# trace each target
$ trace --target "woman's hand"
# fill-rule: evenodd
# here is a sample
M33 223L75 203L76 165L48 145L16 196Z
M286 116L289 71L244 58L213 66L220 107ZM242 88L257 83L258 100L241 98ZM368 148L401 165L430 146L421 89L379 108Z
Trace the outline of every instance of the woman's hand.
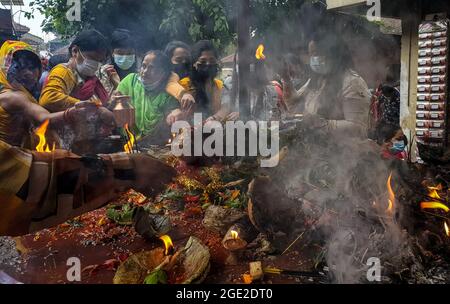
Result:
M189 93L185 93L182 97L180 101L181 107L181 109L187 111L191 109L195 103L195 98Z
M235 120L239 119L240 115L239 112L234 112L230 113L226 118L226 121L237 121Z
M173 111L167 116L166 121L168 125L173 125L175 122L180 120L183 119L184 115L184 114L180 109L176 109Z
M115 89L117 88L120 82L121 81L119 76L113 65L108 65L104 67L104 70L107 75L108 75L109 79L113 85Z

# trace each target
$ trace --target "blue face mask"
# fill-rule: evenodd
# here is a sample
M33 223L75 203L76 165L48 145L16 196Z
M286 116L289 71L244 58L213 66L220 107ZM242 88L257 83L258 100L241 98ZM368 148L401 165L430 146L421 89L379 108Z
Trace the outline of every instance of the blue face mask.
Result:
M391 153L392 152L396 154L404 151L405 149L405 145L403 141L393 141L393 145L391 149Z
M136 55L113 55L114 59L114 61L119 68L123 70L127 70L131 68L134 64L136 60Z

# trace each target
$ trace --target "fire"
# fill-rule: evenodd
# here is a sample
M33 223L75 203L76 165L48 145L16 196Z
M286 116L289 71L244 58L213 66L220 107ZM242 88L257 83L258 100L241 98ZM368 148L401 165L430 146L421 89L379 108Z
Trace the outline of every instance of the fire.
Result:
M255 54L256 59L260 60L264 60L266 59L266 55L265 57L264 52L265 48L263 44L260 44L257 49L256 52L256 56Z
M160 239L164 242L165 248L165 255L169 255L172 251L174 248L172 240L168 235L165 235L160 237Z
M448 207L442 203L438 202L422 202L420 205L421 209L440 209L446 212L448 212L450 211L449 207Z
M429 197L437 199L441 199L440 194L439 196L438 191L442 191L442 184L437 185L439 186L433 187L428 187L429 194L428 195Z
M450 229L447 223L448 222L444 222L444 226L445 232L448 237L450 237Z
M53 148L51 151L45 137L49 124L49 120L46 120L35 132L35 133L39 138L39 142L37 146L36 147L36 151L39 152L44 152L49 153L55 150L55 144L53 144Z
M133 149L135 142L135 138L131 131L129 129L128 124L125 124L124 129L126 130L127 136L127 137L129 140L125 146L124 147L124 151L129 154L133 153Z
M392 188L391 182L392 180L392 173L391 173L387 181L387 187L389 196L388 199L388 207L387 212L391 213L394 209L395 201L395 194Z
M232 238L236 240L237 239L239 238L239 235L237 231L233 230L232 229L231 234Z

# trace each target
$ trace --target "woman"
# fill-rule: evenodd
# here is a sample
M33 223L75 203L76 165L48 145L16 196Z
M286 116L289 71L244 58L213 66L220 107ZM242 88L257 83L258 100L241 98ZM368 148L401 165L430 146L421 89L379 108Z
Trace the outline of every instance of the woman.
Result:
M186 43L179 41L171 41L166 47L164 53L170 58L172 66L172 71L178 75L179 79L184 79L182 78L188 77L191 69L191 49Z
M382 148L381 155L383 159L394 159L405 160L407 157L406 150L408 145L408 141L401 128L397 125L389 124L384 124L380 129L379 136L379 140L382 144Z
M118 29L113 32L111 39L112 57L112 62L103 66L98 73L98 77L105 88L108 92L113 92L117 87L120 81L130 74L137 72L136 61L136 54L135 43L131 33L127 30L123 29ZM118 79L111 79L109 72L112 68L118 73Z
M309 120L313 123L318 122L326 124L330 132L336 132L347 136L367 137L367 128L370 103L370 93L366 83L352 68L352 61L350 53L345 44L335 35L329 34L312 40L309 45L310 65L312 72L312 78L297 92L292 90L293 86L291 79L285 76L283 81L286 101L290 112L294 113L305 112L305 120Z
M39 57L35 54L30 46L23 42L9 41L4 43L0 51L0 140L10 145L23 147L34 149L30 144L30 135L29 130L33 127L38 126L48 119L51 127L75 126L77 124L82 124L89 113L95 113L99 114L103 125L112 127L114 123L112 114L104 108L98 108L94 103L81 103L74 107L68 108L65 112L50 113L39 105L33 94L39 87L38 83L42 72L42 67Z
M47 84L43 89L39 102L43 106L51 112L63 111L71 107L81 101L93 100L100 101L102 105L107 105L110 96L96 76L96 74L107 57L108 49L107 40L100 32L93 30L87 30L80 33L71 44L69 48L70 59L67 63L58 65L49 73ZM117 84L120 80L117 73L111 65L107 71L107 73L113 83Z
M193 62L191 74L189 78L180 79L180 83L187 90L193 93L196 101L194 112L201 113L207 118L206 121L212 121L210 120L221 121L234 120L238 118L238 112L231 113L229 105L223 105L221 101L223 86L223 81L216 79L219 69L217 52L211 42L206 40L203 40L196 43L192 49L192 62Z
M178 103L175 99L166 92L166 87L171 76L171 68L169 58L160 51L150 51L145 56L139 74L135 73L129 75L119 84L117 94L113 101L124 96L130 96L131 104L135 107L136 119L135 133L139 141L155 143L167 143L170 136L170 125L183 116Z

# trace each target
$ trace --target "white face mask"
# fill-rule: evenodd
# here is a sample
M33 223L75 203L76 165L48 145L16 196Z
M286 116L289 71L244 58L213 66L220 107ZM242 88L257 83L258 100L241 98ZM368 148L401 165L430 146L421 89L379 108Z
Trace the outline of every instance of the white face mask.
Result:
M325 75L329 73L330 73L331 69L330 65L327 62L324 57L318 56L312 56L310 59L310 66L313 72L314 72L321 75Z
M83 63L79 64L77 62L77 70L80 75L86 77L93 77L100 68L101 67L101 63L97 61L89 59L86 58L80 51L80 53L83 59Z

